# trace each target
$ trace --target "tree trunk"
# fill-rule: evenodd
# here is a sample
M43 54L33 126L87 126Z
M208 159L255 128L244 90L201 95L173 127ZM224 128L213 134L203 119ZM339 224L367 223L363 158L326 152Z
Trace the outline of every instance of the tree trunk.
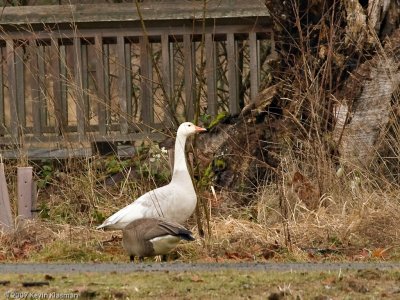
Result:
M367 167L374 158L379 149L379 145L387 131L387 127L390 123L390 117L399 101L394 98L394 92L399 88L400 82L400 29L397 29L386 41L384 48L376 53L373 58L360 65L352 74L346 82L342 94L341 103L338 107L337 112L337 123L334 131L334 135L339 146L339 151L342 162L352 166L360 166Z

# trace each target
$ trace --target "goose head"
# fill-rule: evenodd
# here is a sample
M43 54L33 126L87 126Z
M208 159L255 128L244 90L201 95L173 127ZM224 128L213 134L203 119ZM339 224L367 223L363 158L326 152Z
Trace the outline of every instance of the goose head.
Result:
M179 136L188 137L197 133L207 131L206 129L201 127L197 126L190 122L183 122L178 128L177 135Z

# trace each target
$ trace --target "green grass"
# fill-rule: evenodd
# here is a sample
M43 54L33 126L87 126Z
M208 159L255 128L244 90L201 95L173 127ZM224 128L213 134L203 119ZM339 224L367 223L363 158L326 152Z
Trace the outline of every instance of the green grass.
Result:
M54 275L35 274L15 275L0 275L0 281L10 281L8 285L0 285L0 297L11 296L13 292L43 295L59 294L76 295L77 299L173 299L177 298L192 299L316 299L376 299L384 297L395 298L399 293L400 271L377 271L373 270L328 272L241 272L229 270L216 272L161 272L120 274L115 272L102 274L93 273ZM33 282L36 281L44 281L49 285L38 287L22 287L23 282Z

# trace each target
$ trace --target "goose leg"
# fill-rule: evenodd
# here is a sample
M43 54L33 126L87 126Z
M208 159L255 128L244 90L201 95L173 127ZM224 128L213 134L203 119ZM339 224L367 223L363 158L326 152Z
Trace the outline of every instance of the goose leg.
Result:
M161 262L167 262L168 260L168 254L165 254L161 256Z

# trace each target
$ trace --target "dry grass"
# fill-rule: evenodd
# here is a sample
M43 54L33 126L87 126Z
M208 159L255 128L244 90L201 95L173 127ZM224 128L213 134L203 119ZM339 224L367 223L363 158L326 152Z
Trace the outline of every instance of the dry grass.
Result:
M187 225L195 234L197 238L195 242L181 244L173 257L182 260L216 261L235 260L259 260L272 259L276 261L288 260L303 261L325 259L339 260L348 259L385 259L398 257L400 228L396 225L400 211L396 191L384 193L372 192L362 189L357 195L340 193L325 196L321 206L315 210L309 210L300 199L292 203L290 216L286 219L282 217L279 205L279 194L273 185L262 188L257 202L248 207L225 210L215 208L210 223L211 235L204 238L199 238L196 225L189 225L195 220L190 220ZM121 248L120 232L106 232L95 230L91 219L82 219L78 223L87 223L83 225L62 223L51 219L45 220L39 219L32 221L21 221L14 233L0 235L0 259L8 261L93 261L129 261ZM287 244L287 235L282 224L286 224L290 235L290 244ZM65 207L66 203L59 203L60 207ZM61 208L53 207L56 211ZM51 204L56 206L57 202ZM247 210L247 214L242 213Z

